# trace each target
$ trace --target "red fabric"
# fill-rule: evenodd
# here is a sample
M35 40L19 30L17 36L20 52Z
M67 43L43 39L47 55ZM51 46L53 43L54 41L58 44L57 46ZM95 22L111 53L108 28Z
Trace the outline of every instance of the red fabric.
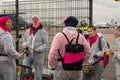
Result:
M0 18L0 28L1 28L6 32L10 30L5 26L5 23L9 20L11 19L7 16L4 16Z
M109 62L106 54L104 52L104 56L103 63L106 67L107 66Z
M33 23L30 27L30 31L29 34L30 36L33 32ZM35 30L37 30L41 27L41 23L40 26L36 27L35 28L34 26Z
M32 25L30 26L30 30L29 35L33 34L32 33L32 29L34 26L35 30L39 29L41 25L39 24L41 24L40 21L40 17L36 15L35 15L31 18L33 19L35 16L38 20L38 23L36 24L35 25L33 21L32 21Z
M40 26L40 17L36 15L35 15L31 18L34 19L32 18L37 18L38 20L37 24L33 24L35 23L32 21L33 27L35 27L36 28Z
M23 78L23 80L27 80L27 77L26 74Z
M31 75L29 80L33 80L33 77Z
M98 38L98 35L96 33L96 35L92 37L88 37L88 40L91 46Z
M30 30L29 35L33 34L32 33L32 30L33 24L30 25Z

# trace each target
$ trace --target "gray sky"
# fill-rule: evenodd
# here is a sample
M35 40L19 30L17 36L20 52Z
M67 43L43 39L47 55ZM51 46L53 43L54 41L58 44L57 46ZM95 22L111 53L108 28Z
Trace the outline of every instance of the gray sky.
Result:
M93 16L93 21L98 22L110 22L111 19L114 19L114 21L118 21L119 25L120 23L120 2L116 2L113 0L92 0L94 1L93 6L93 14L94 18Z
M111 19L115 19L113 20L116 21L120 24L120 2L116 2L113 0L93 0L93 22L110 22ZM13 0L4 0L6 1L15 1ZM0 0L0 2L3 1L3 0Z

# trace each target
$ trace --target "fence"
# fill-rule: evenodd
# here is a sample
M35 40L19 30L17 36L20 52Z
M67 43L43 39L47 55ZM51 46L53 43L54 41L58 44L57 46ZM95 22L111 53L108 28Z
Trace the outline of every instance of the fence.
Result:
M50 46L51 42L53 38L53 37L57 32L62 31L62 18L66 16L75 16L79 19L79 23L81 20L85 20L88 24L88 25L92 25L92 0L19 0L19 6L18 4L19 12L19 20L18 18L19 25L16 26L18 27L22 27L26 26L26 25L31 23L31 19L33 15L39 15L40 17L41 22L44 26L44 27L48 33L49 45L49 46L46 52L45 59L45 67L46 72L44 73L49 73L46 69L48 69L47 64L47 56ZM11 16L14 23L15 25L16 23L17 16L16 12L16 8L17 6L15 1L11 0L7 1L1 0L0 8L0 12L1 16L4 14ZM22 31L18 31L21 33L22 33ZM80 23L77 25L80 26Z

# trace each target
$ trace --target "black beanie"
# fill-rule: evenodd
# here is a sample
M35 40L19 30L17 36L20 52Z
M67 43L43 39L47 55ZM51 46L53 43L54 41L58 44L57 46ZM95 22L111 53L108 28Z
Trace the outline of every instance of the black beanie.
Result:
M78 19L76 17L70 16L65 20L64 24L65 23L67 28L67 26L76 27L78 23Z

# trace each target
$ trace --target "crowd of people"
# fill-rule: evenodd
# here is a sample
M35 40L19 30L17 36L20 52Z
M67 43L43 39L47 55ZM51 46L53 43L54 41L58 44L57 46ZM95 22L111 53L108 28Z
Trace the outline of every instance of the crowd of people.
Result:
M107 53L111 54L116 61L116 80L120 80L120 31L120 26L115 27L114 31L114 35L116 39L116 43L119 49L115 52L110 49L109 48L107 43L103 37L97 33L96 28L97 27L91 26L85 26L85 27L84 31L82 31L84 27L79 30L76 28L79 22L79 21L76 17L72 16L69 16L64 18L63 23L63 27L64 27L62 31L57 33L54 37L49 51L48 58L48 65L49 69L54 70L53 76L53 80L101 80L102 73L103 73L105 68L108 63L108 59L109 55ZM15 44L12 36L10 32L11 31L12 23L11 19L7 16L0 17L0 80L16 80L16 66L15 59L23 59L23 63L22 64L26 66L33 66L35 69L34 80L42 80L43 64L45 51L48 45L48 34L44 29L39 16L36 15L31 18L32 23L29 27L24 33L23 48L28 50L28 54L21 53L17 52L15 48ZM82 62L81 66L86 66L88 71L86 74L82 69L78 70L73 69L75 70L69 69L71 70L65 70L63 66L64 60L64 55L68 55L66 57L67 61L71 62L71 64L74 60L71 61L70 57L74 59L74 57L76 53L77 57L77 58L81 58ZM72 45L68 47L78 46L84 49L79 52L73 51L71 52L73 53L66 52L66 47L68 43L68 41L70 41L70 45ZM80 63L75 63L71 66L74 67ZM88 66L92 66L92 68L90 71ZM99 39L101 38L100 42L101 46L99 46ZM83 56L79 55L79 53L83 53ZM68 56L73 54L73 57ZM64 32L65 36L62 34ZM70 64L70 63L66 63L66 64ZM79 60L77 59L75 59L75 60ZM82 33L84 32L85 34Z

